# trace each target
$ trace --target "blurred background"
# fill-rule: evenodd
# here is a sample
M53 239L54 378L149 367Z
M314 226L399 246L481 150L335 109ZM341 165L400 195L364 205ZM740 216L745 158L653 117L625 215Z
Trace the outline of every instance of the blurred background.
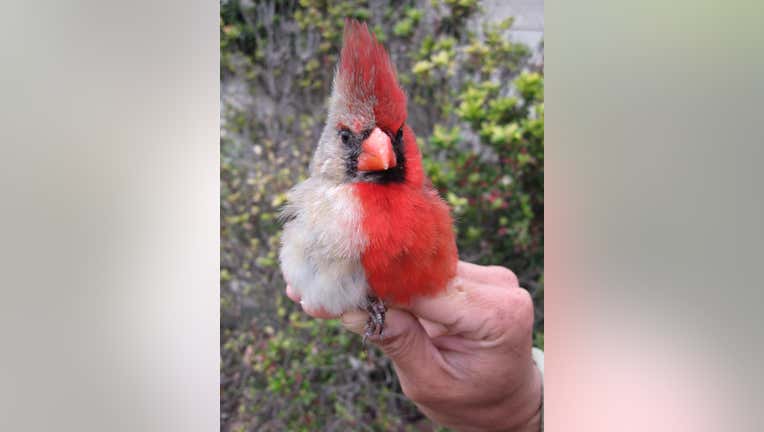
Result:
M342 330L336 321L313 321L286 298L278 261L281 226L276 216L289 188L305 178L312 151L324 124L327 100L340 46L345 16L365 20L388 49L408 97L409 123L417 135L427 173L451 207L455 220L461 260L511 267L537 304L534 344L543 349L544 145L543 1L413 0L396 1L240 0L220 3L221 147L221 331L221 429L226 431L269 430L437 430L402 394L389 361L377 349L363 350L359 338Z

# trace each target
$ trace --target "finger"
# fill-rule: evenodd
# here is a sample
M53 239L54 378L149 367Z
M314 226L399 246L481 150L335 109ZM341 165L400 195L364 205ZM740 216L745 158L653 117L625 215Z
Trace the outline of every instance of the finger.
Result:
M366 330L366 324L368 320L368 312L357 310L344 313L341 318L343 326L349 330L362 336ZM429 338L437 337L447 333L446 327L440 324L421 318L417 319ZM390 317L390 312L387 313L384 332L384 336L400 333L400 321ZM392 314L395 315L397 311Z
M482 266L462 261L458 261L457 273L464 278L479 283L490 285L495 285L508 288L519 288L519 282L517 276L510 270L501 266Z
M434 323L443 325L449 328L463 321L464 317L474 317L488 310L505 294L507 289L519 288L518 278L510 270L499 266L481 266L459 260L457 268L457 276L451 280L443 293L434 297L417 297L406 309L419 317Z
M406 309L418 317L437 324L442 325L448 328L459 322L465 313L465 310L468 306L468 293L472 288L470 287L471 283L458 275L448 283L449 284L444 292L434 297L416 297Z
M299 303L301 299L300 295L289 285L287 283L286 288L286 294L292 301L297 302Z
M504 314L508 296L516 290L507 289L494 284L488 285L479 283L457 276L449 284L445 292L435 297L421 297L414 299L407 309L416 316L446 328L446 332L440 329L432 333L437 337L446 334L461 334L465 336L483 334L485 322L498 314Z
M382 338L376 335L370 337L369 340L380 347L396 364L401 369L409 371L422 369L422 365L431 364L434 349L424 329L416 318L406 311L395 309L389 309L386 314L384 330ZM343 313L341 320L342 325L348 330L361 335L365 333L368 313L358 310Z

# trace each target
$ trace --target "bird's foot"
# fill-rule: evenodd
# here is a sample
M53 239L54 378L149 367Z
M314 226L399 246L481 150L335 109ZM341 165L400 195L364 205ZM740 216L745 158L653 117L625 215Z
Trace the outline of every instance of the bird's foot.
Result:
M369 296L368 301L367 310L369 314L363 338L363 344L365 345L367 339L375 334L381 339L383 335L385 320L385 314L387 309L383 301L376 297Z

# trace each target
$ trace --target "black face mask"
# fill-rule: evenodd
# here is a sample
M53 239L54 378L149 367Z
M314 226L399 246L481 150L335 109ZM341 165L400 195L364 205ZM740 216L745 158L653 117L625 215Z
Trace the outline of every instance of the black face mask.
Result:
M394 136L390 136L397 163L396 166L384 171L373 171L359 172L357 168L358 163L358 159L361 153L362 142L371 135L371 130L367 130L359 134L355 134L348 129L342 129L338 133L346 151L345 157L346 175L349 181L359 181L386 184L387 183L401 183L405 181L406 163L404 151L403 128L401 127Z

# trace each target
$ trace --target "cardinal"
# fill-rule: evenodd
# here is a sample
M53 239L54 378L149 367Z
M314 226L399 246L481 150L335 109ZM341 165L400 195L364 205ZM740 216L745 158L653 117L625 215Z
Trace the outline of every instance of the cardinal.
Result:
M455 275L458 256L449 209L425 175L414 131L407 125L406 97L398 82L394 68L385 49L369 31L366 24L346 19L342 48L329 101L327 120L309 167L310 177L289 191L282 215L285 221L280 252L281 268L286 281L300 299L304 309L324 312L335 316L354 309L366 309L369 313L364 340L373 335L383 336L385 312L388 306L405 306L418 296L432 296L442 292Z

